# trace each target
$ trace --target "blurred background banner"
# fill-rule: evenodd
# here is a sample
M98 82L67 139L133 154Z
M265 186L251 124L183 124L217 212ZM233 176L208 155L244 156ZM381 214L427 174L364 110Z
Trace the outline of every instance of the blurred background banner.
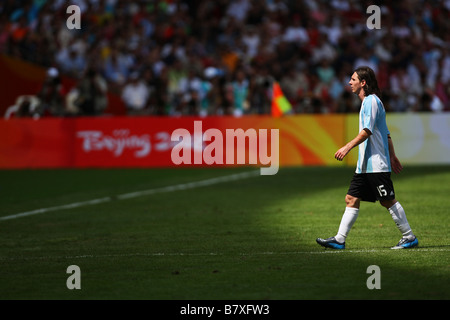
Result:
M450 163L450 113L440 114L433 113L431 114L403 114L405 115L396 114L388 115L388 120L390 124L391 134L397 136L396 148L398 155L405 163L414 164L446 164Z
M403 164L450 164L450 114L446 113L413 113L391 114L387 113L387 122L394 144L397 156ZM346 120L347 142L358 134L358 114L347 115ZM357 157L357 152L351 152L348 156L347 164L351 165L356 165Z
M0 141L0 168L5 169L42 168L54 168L69 167L72 162L73 152L73 132L74 120L68 119L41 119L37 121L30 119L19 119L16 121L1 120L0 127L0 133L3 138Z
M15 168L32 168L67 167L72 168L101 167L162 167L175 166L171 158L171 151L178 141L171 141L172 131L182 128L188 130L192 139L192 159L195 152L200 152L211 142L203 142L202 146L194 145L194 138L199 132L194 129L194 121L200 121L202 133L209 129L217 129L222 133L224 153L229 152L226 150L227 128L232 130L241 129L247 133L251 130L260 138L260 130L267 130L267 149L270 155L272 150L271 139L272 133L271 129L279 129L279 162L280 166L305 165L340 165L333 157L335 151L344 143L345 133L345 115L303 115L278 118L267 116L250 116L241 118L227 117L210 117L204 118L192 117L170 118L129 117L93 118L85 117L75 118L31 120L33 119L2 120L0 124L0 134L8 138L0 140L0 167L4 169ZM249 164L249 139L245 140L246 164ZM237 155L237 143L234 143L235 150Z
M192 141L192 160L195 152L201 152L209 142L203 142L201 147L194 145L195 130L194 121L200 121L202 133L211 128L217 129L222 133L224 152L226 152L226 129L253 129L258 134L260 130L279 129L279 166L300 166L304 165L333 166L344 165L334 159L334 152L358 133L358 115L299 115L276 118L268 116L250 116L241 118L227 117L211 117L205 118L191 117L169 118L133 117L41 119L2 120L0 124L0 133L5 139L0 140L0 167L4 169L15 168L35 168L136 167L162 167L175 166L171 159L171 151L178 141L171 141L172 131L183 128L189 131ZM450 114L389 114L387 119L398 157L405 164L450 164ZM357 151L353 150L349 155L346 164L352 166L356 164ZM249 143L246 139L246 154L248 159ZM270 139L267 139L269 152L271 150Z

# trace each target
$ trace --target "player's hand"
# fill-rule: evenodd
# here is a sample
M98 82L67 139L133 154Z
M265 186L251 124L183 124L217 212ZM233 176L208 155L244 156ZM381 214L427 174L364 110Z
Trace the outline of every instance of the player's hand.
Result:
M401 172L403 168L399 160L396 156L391 156L393 157L390 157L392 171L396 174L400 173Z
M338 161L342 161L346 155L347 155L350 150L347 146L344 146L337 151L334 156Z

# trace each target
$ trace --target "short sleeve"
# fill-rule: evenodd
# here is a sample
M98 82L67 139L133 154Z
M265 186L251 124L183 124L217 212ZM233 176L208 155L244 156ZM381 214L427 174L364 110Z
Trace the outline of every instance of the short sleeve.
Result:
M363 117L362 121L363 129L367 129L371 131L373 134L373 131L375 124L378 110L376 100L371 96L365 98L362 105L363 111Z

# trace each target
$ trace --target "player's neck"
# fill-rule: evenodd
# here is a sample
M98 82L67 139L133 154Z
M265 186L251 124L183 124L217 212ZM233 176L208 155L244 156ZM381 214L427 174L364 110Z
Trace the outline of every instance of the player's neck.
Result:
M362 101L364 100L366 96L365 93L364 89L361 89L358 94L358 96L361 100Z

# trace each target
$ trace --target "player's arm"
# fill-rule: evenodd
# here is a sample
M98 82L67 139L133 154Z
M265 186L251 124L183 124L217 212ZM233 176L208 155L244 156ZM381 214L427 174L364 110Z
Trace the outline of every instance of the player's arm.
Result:
M388 142L390 159L392 171L397 174L401 172L403 168L399 160L396 156L394 146L391 138L389 134L388 136Z
M365 128L353 139L335 153L335 159L342 161L343 159L352 149L360 144L369 138L369 137L372 133L369 129Z

